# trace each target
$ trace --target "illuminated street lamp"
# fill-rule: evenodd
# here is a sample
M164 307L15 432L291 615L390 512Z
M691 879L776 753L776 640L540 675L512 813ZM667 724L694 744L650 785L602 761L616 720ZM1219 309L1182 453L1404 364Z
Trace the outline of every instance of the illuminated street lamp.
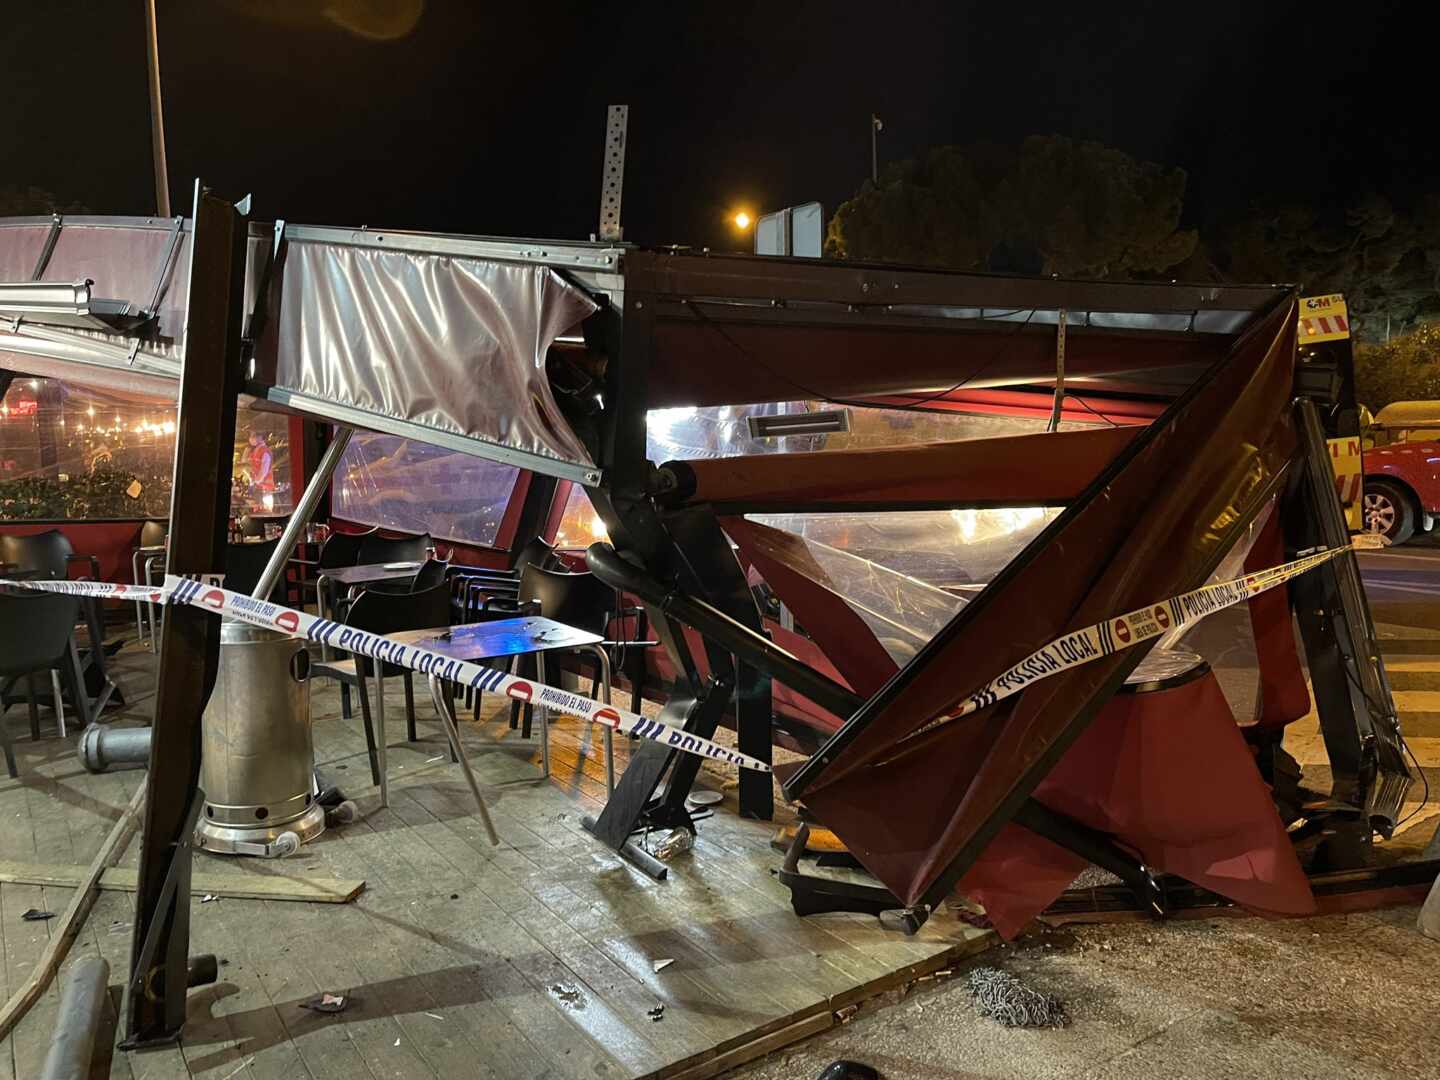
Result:
M736 228L742 231L747 230L751 225L753 220L747 212L743 210L736 212L732 220Z

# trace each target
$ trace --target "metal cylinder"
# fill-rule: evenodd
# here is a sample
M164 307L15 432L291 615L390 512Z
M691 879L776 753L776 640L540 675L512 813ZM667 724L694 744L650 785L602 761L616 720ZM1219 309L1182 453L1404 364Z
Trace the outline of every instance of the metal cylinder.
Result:
M40 1074L42 1080L83 1080L90 1075L94 1044L102 1014L102 1004L107 992L109 965L103 958L91 956L77 960L68 970L62 982L60 1007L54 1021L55 1027L50 1048Z
M196 845L216 852L272 854L267 848L285 832L294 832L302 843L324 831L324 810L313 797L313 751L307 687L308 659L303 643L276 632L229 619L222 624L219 666L216 683L203 715L201 783L206 799L196 831Z
M78 742L77 754L85 768L90 772L101 773L113 766L124 765L147 767L149 761L152 729L148 727L116 728L90 724L82 733Z

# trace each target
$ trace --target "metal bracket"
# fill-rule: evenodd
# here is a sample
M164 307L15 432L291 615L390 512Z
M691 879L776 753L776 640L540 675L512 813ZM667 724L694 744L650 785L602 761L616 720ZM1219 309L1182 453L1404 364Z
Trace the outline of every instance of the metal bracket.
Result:
M274 223L270 249L270 257L260 275L255 292L254 310L248 316L248 322L243 332L243 336L249 360L253 362L254 352L258 339L263 333L268 320L271 284L285 243L286 220L278 217ZM247 371L247 377L255 378L253 371Z
M45 243L32 273L31 281L40 281L53 254L63 223L63 216L57 212L52 214L52 219Z
M1057 431L1062 413L1065 394L1065 362L1067 311L1063 307L1058 310L1056 345L1056 383L1051 415L1047 428L1050 432Z
M610 105L608 115L602 175L600 215L598 237L604 241L618 241L622 240L621 210L628 117L628 105Z
M160 303L166 293L173 266L178 250L180 238L183 232L184 216L177 216L173 218L169 241L158 271L150 300L144 311L146 315L152 318L157 316Z
M185 903L189 903L193 835L205 797L203 791L196 788L186 815L186 827L179 842L174 847L159 896L157 910L164 910L174 901L183 884ZM136 994L150 993L149 982L163 924L160 920L153 921L131 966L131 981L125 986L121 1017L130 1015L128 1000ZM178 1029L157 1038L141 1039L132 1034L118 1044L120 1049L127 1050L172 1043L181 1033Z

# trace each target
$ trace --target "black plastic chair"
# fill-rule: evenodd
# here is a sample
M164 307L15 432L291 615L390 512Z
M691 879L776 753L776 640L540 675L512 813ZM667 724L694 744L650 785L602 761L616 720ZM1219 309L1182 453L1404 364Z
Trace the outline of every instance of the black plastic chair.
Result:
M142 524L138 546L144 548L163 546L168 535L168 522L151 520Z
M411 593L390 593L365 589L353 601L346 620L347 625L379 635L451 625L449 588L443 581L428 590ZM376 676L376 660L356 654L347 660L317 662L311 666L311 677L330 677L358 690L373 782L385 788L383 766L379 756L370 707L367 679ZM414 742L416 738L412 671L381 661L378 674L379 692L383 694L385 676L401 675L404 681L408 740Z
M434 547L432 537L428 533L409 537L387 538L368 534L362 542L357 563L361 565L382 564L396 562L419 562L429 557L430 549Z
M526 568L533 565L546 569L554 568L555 548L541 537L534 537L526 543L517 556L513 566L513 572L517 580Z
M428 592L437 586L446 585L450 564L446 561L433 558L429 558L424 563L412 581L407 591L411 593Z
M99 559L91 554L76 554L68 538L58 528L43 532L26 536L8 535L0 537L0 564L9 564L33 576L61 580L68 578L70 563L81 562L88 572L81 575L82 579L99 580ZM98 713L114 694L117 701L122 700L106 668L102 613L99 600L92 598L82 601L89 645L83 658L87 694L93 690L93 701L87 699L92 711ZM33 701L36 691L34 679L27 679L27 689ZM0 692L0 701L5 701L4 692Z
M279 538L263 542L228 544L226 554L225 589L249 596L258 584L265 568L279 545ZM266 598L271 602L284 603L286 596L286 575L282 573Z
M16 679L24 675L32 684L35 674L57 670L71 695L83 726L93 720L73 634L81 606L80 597L36 592L32 594L0 593L0 678ZM0 737L10 778L18 776L9 729L0 717ZM29 699L29 713L32 737L38 737L39 727L37 704L33 692ZM4 712L5 704L0 702L0 713Z
M631 615L637 616L637 639L646 633L643 608L620 609L616 591L589 572L569 573L531 565L522 574L518 597L521 604L534 606L542 616L606 638L612 617ZM632 711L639 710L644 673L644 650L659 643L638 640L628 642L605 640L600 645L612 654L612 662L617 651L626 650L613 669L622 670L631 684ZM515 727L523 714L523 735L529 738L533 714L532 705L515 700L511 706L511 727ZM534 656L519 657L519 674L534 676L536 668ZM597 663L589 695L595 696L601 676ZM577 652L577 661L582 663L591 658Z
M85 562L89 567L91 579L98 579L99 573L98 559L92 555L76 554L68 538L58 528L26 536L10 535L0 536L0 563L11 564L22 570L62 580L69 576L69 563L76 561Z
M358 565L361 548L366 539L374 535L377 530L372 529L363 533L331 532L321 546L318 563L320 569L330 569Z

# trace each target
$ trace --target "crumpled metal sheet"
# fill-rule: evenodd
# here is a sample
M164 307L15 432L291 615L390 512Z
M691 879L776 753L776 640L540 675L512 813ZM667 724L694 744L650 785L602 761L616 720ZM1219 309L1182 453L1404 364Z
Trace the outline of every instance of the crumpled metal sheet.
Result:
M574 464L592 466L588 453L559 413L544 372L546 352L555 339L598 309L589 296L548 267L297 240L287 242L276 322L273 384L296 393Z

